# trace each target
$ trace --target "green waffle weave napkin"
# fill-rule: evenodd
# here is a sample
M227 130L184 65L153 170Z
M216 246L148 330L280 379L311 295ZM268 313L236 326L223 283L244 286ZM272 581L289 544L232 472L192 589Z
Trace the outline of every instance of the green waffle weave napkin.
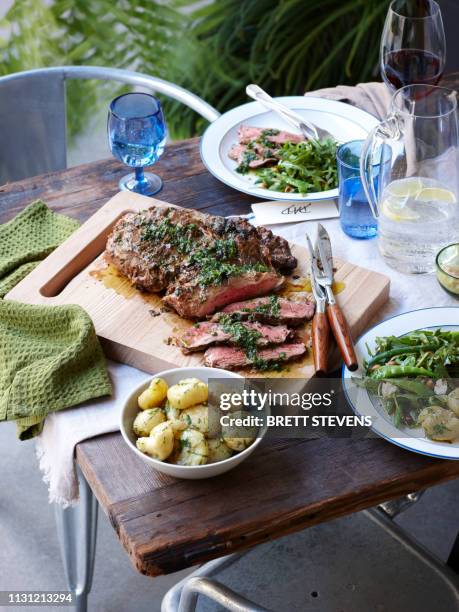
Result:
M19 438L28 439L40 433L44 419L50 412L76 405L90 399L110 394L112 389L103 354L91 320L87 313L78 305L52 306L36 306L0 299L0 420L16 420ZM78 222L65 216L54 213L40 200L32 204L11 221L0 226L0 297L3 297L43 259L78 227Z

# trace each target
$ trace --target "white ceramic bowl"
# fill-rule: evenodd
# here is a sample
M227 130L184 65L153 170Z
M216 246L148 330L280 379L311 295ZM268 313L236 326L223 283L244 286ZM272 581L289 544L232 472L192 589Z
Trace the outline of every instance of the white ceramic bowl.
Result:
M137 401L139 394L149 386L149 380L136 387L128 398L122 410L120 427L123 438L131 449L144 461L159 471L177 478L190 479L202 479L220 475L234 468L252 454L261 441L264 432L247 448L241 452L235 454L231 457L220 462L195 466L185 466L172 464L155 459L139 451L136 446L136 437L132 427L135 417L139 411ZM243 378L239 374L215 368L197 367L187 367L167 370L160 372L151 377L162 377L170 387L185 378L197 378L207 383L211 379L217 379L232 378L239 379Z

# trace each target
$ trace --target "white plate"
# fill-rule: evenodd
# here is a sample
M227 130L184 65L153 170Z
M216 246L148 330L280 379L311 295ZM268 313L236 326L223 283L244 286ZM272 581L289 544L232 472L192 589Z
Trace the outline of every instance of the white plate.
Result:
M220 181L238 190L258 198L286 201L313 201L336 198L338 194L338 189L312 193L302 196L296 193L284 193L261 188L254 184L256 177L252 175L241 175L236 172L237 162L227 156L232 145L237 142L237 129L242 124L265 128L272 128L296 132L293 128L276 114L266 109L258 102L250 102L235 108L223 114L208 127L201 139L200 151L202 160L207 169ZM368 113L345 103L320 98L300 96L275 98L318 126L328 130L339 143L355 140L365 139L369 132L378 124L378 120Z
M425 436L422 429L396 428L390 415L386 413L383 407L375 405L371 400L368 393L365 389L359 389L357 394L351 381L352 376L364 374L361 370L351 373L347 368L343 367L343 384L345 395L352 408L357 415L372 417L373 431L390 442L406 449L422 454L440 458L459 460L459 441L452 444L432 441ZM359 340L356 345L356 352L360 365L368 355L366 343L372 351L375 347L375 340L377 336L404 335L416 330L432 328L459 329L459 307L434 307L405 313L386 320L366 332Z

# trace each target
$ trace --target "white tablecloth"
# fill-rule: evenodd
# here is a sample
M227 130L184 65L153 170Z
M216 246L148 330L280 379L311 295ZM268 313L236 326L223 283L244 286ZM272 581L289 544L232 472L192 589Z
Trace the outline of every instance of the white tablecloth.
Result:
M109 369L114 385L115 393L112 398L90 402L80 406L51 414L46 420L42 434L37 439L37 453L44 479L48 483L50 502L55 502L65 505L72 505L78 501L78 486L74 464L74 450L77 442L105 433L117 431L120 413L124 400L132 389L149 375L128 366L110 362ZM434 274L409 276L398 273L385 265L377 252L376 240L359 241L349 238L341 231L338 219L322 221L331 236L334 256L350 262L388 275L391 280L390 299L378 314L377 319L381 320L402 312L432 306L459 306L458 301L446 294L438 284ZM316 222L309 222L272 227L273 231L291 241L305 246L305 231L315 236Z

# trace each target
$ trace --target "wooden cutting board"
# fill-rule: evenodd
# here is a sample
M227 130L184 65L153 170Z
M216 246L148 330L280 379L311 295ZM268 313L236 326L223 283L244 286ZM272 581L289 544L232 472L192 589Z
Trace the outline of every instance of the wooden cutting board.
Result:
M192 324L172 312L164 312L160 296L139 292L111 266L107 267L102 257L107 237L115 222L126 212L143 210L154 205L170 205L154 199L123 191L112 198L89 219L64 243L53 252L8 294L5 298L32 304L79 304L90 314L107 356L152 373L173 367L203 365L203 353L184 355L169 339ZM363 330L388 297L390 280L385 276L351 264L334 260L337 299L345 314L355 339ZM286 280L287 291L301 299L301 292L308 289L308 255L306 249L293 245L291 249L300 262L294 276ZM315 371L311 352L299 362L287 364L281 373L269 372L263 375L296 378L311 377ZM305 338L309 333L309 324L304 330Z

